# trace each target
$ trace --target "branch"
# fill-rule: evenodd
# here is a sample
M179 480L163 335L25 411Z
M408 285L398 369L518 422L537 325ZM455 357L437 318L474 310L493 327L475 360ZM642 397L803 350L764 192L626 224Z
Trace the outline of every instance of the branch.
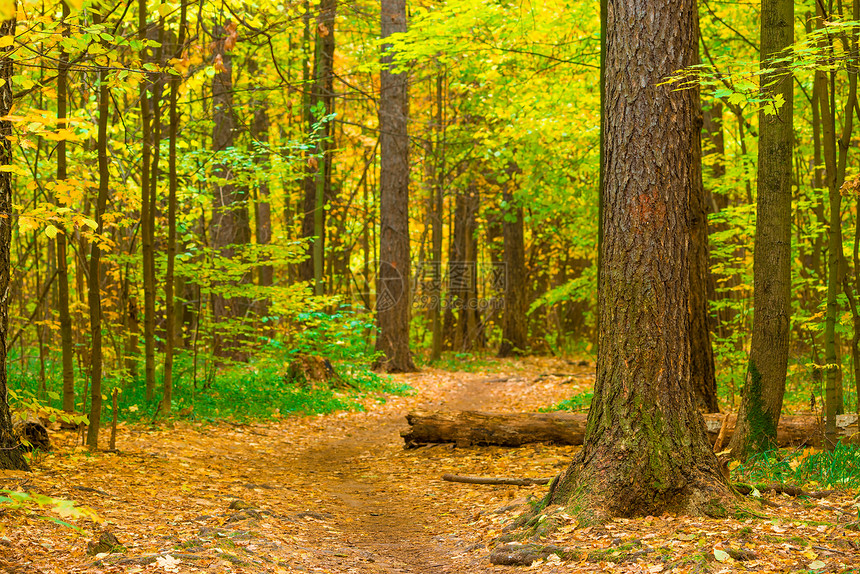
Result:
M492 485L526 486L537 485L542 485L549 484L553 478L501 478L485 477L465 476L448 474L444 474L441 478L445 481L473 484Z

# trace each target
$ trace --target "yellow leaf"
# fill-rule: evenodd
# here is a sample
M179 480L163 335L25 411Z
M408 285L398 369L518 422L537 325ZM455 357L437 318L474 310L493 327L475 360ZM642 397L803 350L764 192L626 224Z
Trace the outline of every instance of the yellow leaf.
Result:
M6 47L12 45L14 40L14 36L10 35L0 37L0 48ZM4 7L0 7L0 12L4 11ZM0 2L0 6L6 2L4 1ZM14 4L11 5L14 6Z
M72 7L78 10L80 10L83 6L83 0L67 0L67 3Z
M48 225L44 231L45 235L50 238L52 239L56 238L58 230L54 225Z
M807 550L802 554L806 557L811 560L815 560L818 556L818 554L811 550Z
M718 562L722 563L733 562L733 560L729 554L725 551L721 549L717 549L715 548L713 552L715 558Z

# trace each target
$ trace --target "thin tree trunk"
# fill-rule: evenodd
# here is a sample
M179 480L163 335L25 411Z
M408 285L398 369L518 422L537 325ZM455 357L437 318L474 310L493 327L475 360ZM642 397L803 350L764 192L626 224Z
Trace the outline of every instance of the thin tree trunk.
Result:
M408 372L416 370L409 345L410 309L410 292L409 193L409 138L407 129L408 121L408 78L406 72L395 73L391 68L394 57L391 46L383 44L379 113L381 160L380 185L380 248L377 284L377 318L379 331L375 349L383 354L375 366L388 372ZM381 0L381 36L383 40L392 34L407 32L405 0Z
M141 75L139 87L139 101L142 131L141 172L141 211L140 220L142 255L142 267L144 302L144 375L147 400L152 400L155 392L155 272L153 203L150 187L151 183L152 137L152 117L149 94L150 74L146 73ZM148 36L146 0L139 0L138 38L143 42ZM148 61L147 48L142 48L140 56L143 63Z
M784 102L775 115L769 115L762 111L759 115L760 134L759 141L757 215L753 272L755 294L752 339L746 383L739 413L739 424L730 444L733 457L744 459L753 453L772 449L775 445L777 424L780 416L785 388L790 330L791 200L792 143L793 139L793 83L791 75L785 68L780 67L761 76L763 96L771 98L781 95ZM781 58L793 42L794 10L793 0L763 0L761 15L761 69L774 68L772 58Z
M708 295L709 259L707 209L702 170L701 136L702 118L701 100L697 98L695 114L697 128L694 136L696 141L692 147L694 153L693 162L693 185L690 189L691 195L689 204L690 212L689 222L690 228L690 340L691 348L690 363L692 387L699 408L704 412L719 412L713 348L711 340L711 326ZM696 46L698 47L699 26L697 17L696 34Z
M91 399L87 437L87 446L92 451L97 451L102 402L102 372L103 364L102 341L102 313L100 288L101 268L101 248L98 240L91 241L89 271L89 285L88 300L90 317L91 343ZM107 128L109 112L110 96L107 82L109 71L108 67L99 67L99 95L97 151L98 159L99 187L95 215L97 227L95 231L99 237L104 233L103 215L106 208L110 181L107 152Z
M441 358L443 341L442 322L442 284L443 222L444 206L443 208L445 161L445 73L441 72L436 76L435 88L436 110L433 167L434 180L432 184L433 197L431 203L431 231L433 286L431 297L431 323L432 335L431 360L437 360Z
M172 407L174 351L178 337L176 325L176 304L174 296L175 282L176 232L178 178L177 167L177 141L179 126L179 116L177 107L178 93L182 77L177 75L170 75L169 113L168 189L168 221L167 254L165 282L165 307L166 313L164 374L162 409L169 413ZM177 43L172 57L180 59L184 48L187 6L186 0L181 0L180 19Z
M70 413L75 411L74 362L74 352L68 276L67 230L63 229L56 237L56 251L58 278L58 305L61 341L63 393L63 411ZM67 85L69 53L61 46L58 69L57 90L58 129L68 129L64 120L67 116ZM67 180L67 141L63 138L57 142L57 180L61 182ZM63 22L61 34L65 37L70 37L70 28L67 21L71 13L68 4L63 0L62 5Z

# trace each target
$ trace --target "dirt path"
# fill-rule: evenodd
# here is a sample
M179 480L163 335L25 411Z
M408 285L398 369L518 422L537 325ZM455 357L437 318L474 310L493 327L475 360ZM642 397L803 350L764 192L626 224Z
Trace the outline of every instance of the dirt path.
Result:
M295 462L294 473L317 480L321 491L335 501L335 509L329 510L331 524L339 534L326 540L325 546L333 545L342 548L339 553L332 555L322 552L319 567L333 572L440 573L461 571L451 566L456 562L454 556L463 554L469 543L457 537L438 536L438 515L413 491L397 487L407 481L426 480L424 475L413 476L396 466L374 465L381 457L396 458L402 449L399 431L403 426L403 413L392 413L369 428L354 429L348 437L331 439L302 453ZM490 383L470 376L443 396L443 400L417 406L456 410L497 410L500 402Z

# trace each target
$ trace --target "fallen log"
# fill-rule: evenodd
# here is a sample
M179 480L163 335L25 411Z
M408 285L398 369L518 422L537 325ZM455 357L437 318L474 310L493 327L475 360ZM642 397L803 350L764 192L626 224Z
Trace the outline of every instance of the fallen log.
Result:
M584 436L587 414L559 412L547 413L520 413L504 414L472 411L454 412L440 412L414 411L407 415L408 428L401 431L406 447L411 448L434 443L454 443L460 447L476 445L520 446L524 444L541 442L558 444L581 445ZM779 421L777 441L780 447L805 445L819 447L823 440L823 429L820 419L814 415L783 415ZM736 415L703 414L709 439L713 445L723 425L724 441L728 442L734 430ZM837 439L844 442L853 441L857 438L857 415L839 415L837 419Z
M444 474L441 478L445 481L471 484L490 485L522 486L541 485L549 484L553 478L506 478L484 477L455 475L449 474Z

